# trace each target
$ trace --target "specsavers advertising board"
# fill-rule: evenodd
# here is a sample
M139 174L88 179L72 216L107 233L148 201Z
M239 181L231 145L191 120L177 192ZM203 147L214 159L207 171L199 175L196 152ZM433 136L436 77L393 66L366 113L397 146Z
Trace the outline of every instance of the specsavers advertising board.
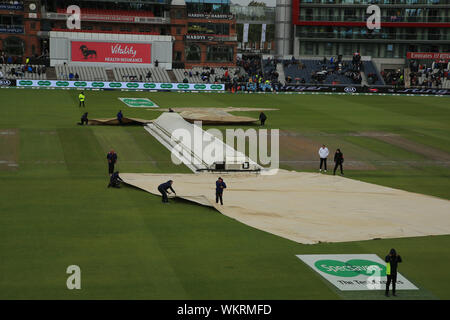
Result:
M387 278L386 275L386 263L381 258L374 254L324 254L322 255L298 255L296 256L319 274L339 289L343 291L358 290L384 290ZM416 286L399 273L397 273L397 290L419 290ZM401 270L402 264L400 263L398 269Z
M153 83L131 82L113 82L91 81L75 81L53 80L17 80L17 86L20 87L65 88L96 89L132 89L155 90L172 90L176 91L180 90L189 91L221 91L225 90L225 84L203 84L181 83Z

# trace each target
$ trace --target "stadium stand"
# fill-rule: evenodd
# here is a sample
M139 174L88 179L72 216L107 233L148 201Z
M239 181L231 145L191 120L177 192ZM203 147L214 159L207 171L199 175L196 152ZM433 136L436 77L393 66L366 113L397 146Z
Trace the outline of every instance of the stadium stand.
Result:
M285 81L289 83L329 84L361 84L361 79L360 72L353 68L352 61L348 60L342 60L339 62L331 62L328 59L324 64L324 60L316 60L306 59L298 60L292 59L283 61L285 76Z
M368 80L368 84L371 85L385 85L383 78L378 71L376 67L373 63L372 61L363 61L363 71L365 74Z
M69 80L92 81L107 81L108 79L105 68L96 66L87 66L65 65L56 65L55 69L58 80Z
M18 64L0 64L0 70L4 78L13 79L18 79L41 80L47 80L46 70L46 66L42 65L27 65L29 66Z
M165 69L161 68L136 67L135 67L116 67L113 69L115 81L140 81L144 82L144 81L148 82L149 81L153 82L164 83L171 82L170 78Z
M83 15L90 16L90 15L95 16L117 16L148 17L154 17L154 16L153 12L149 11L133 10L123 10L105 9L83 8L81 8L81 16L83 19ZM67 9L68 8L58 8L57 13L65 14Z
M199 73L190 69L174 69L172 70L176 76L177 82L181 82L194 83L199 83L203 82Z
M79 32L86 33L97 33L110 34L111 32L112 31L94 30L82 30L74 29L72 30L70 29L53 28L50 30L60 32L68 32L81 33ZM160 33L158 32L145 32L125 31L116 31L118 30L114 31L115 34L119 34L148 35L160 35Z
M404 69L408 74L409 86L413 87L438 88L450 88L450 76L449 72L450 68L450 63L443 61L435 61L431 63L420 63L416 60L411 60L409 63L409 68Z

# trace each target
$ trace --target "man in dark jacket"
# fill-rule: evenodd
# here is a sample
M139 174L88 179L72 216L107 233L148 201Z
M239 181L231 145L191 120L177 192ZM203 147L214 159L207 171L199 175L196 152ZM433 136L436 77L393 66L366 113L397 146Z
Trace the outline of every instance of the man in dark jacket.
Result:
M169 188L175 195L176 197L176 193L172 187L173 182L174 181L170 180L165 183L163 183L158 186L158 190L162 195L162 202L164 203L168 203L168 199L167 194L171 194L168 191Z
M86 112L82 115L81 120L81 121L80 125L84 125L84 124L88 125L88 112Z
M267 118L265 114L262 112L261 112L259 116L259 119L261 122L262 127L264 125Z
M386 287L385 295L389 297L389 288L391 281L392 283L392 290L393 296L396 296L395 290L396 290L397 273L398 263L402 262L401 256L397 254L395 249L391 249L389 255L386 256L385 260L387 264L386 267L387 280Z
M343 175L343 168L342 163L343 165L344 159L343 154L340 149L337 149L334 156L335 167L334 168L333 175L335 175L337 168L340 167L341 175Z
M115 164L117 161L117 154L113 151L115 150L111 150L107 155L108 165L108 171L110 175L111 176L114 172L114 168Z
M119 172L117 171L113 173L110 178L110 182L108 186L108 188L111 187L116 188L120 188L120 182L124 182L123 181L119 176Z
M123 115L121 110L120 110L117 115L117 119L120 125L122 124Z
M222 206L223 204L223 192L227 187L222 178L220 176L216 182L216 203L218 203L220 198L220 202Z

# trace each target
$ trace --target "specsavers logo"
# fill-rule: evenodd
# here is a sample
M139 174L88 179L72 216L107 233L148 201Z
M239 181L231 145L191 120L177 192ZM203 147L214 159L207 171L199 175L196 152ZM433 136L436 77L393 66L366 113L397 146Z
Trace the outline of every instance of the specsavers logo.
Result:
M374 265L380 267L381 276L386 276L386 267L383 265L374 261L357 259L353 259L348 261L330 260L320 260L315 262L315 267L319 270L328 274L340 277L355 277L361 275L371 276L374 272L369 270L369 267Z
M154 103L146 99L123 99L123 102L131 106L139 107L143 106L147 106L150 107L154 106Z

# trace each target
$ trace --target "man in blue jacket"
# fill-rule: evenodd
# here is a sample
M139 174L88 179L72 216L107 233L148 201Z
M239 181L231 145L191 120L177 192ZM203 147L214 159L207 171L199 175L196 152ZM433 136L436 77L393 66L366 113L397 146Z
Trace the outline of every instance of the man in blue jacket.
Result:
M226 185L221 177L220 176L216 182L216 203L218 203L220 198L220 202L222 206L223 204L223 190L227 188Z
M165 183L160 184L158 187L158 191L161 193L162 197L162 202L164 203L168 203L168 199L167 194L171 194L168 191L169 188L175 195L176 197L176 193L172 187L173 182L174 181L170 180Z
M122 111L120 110L117 115L117 119L120 125L122 124L122 120L123 116Z

